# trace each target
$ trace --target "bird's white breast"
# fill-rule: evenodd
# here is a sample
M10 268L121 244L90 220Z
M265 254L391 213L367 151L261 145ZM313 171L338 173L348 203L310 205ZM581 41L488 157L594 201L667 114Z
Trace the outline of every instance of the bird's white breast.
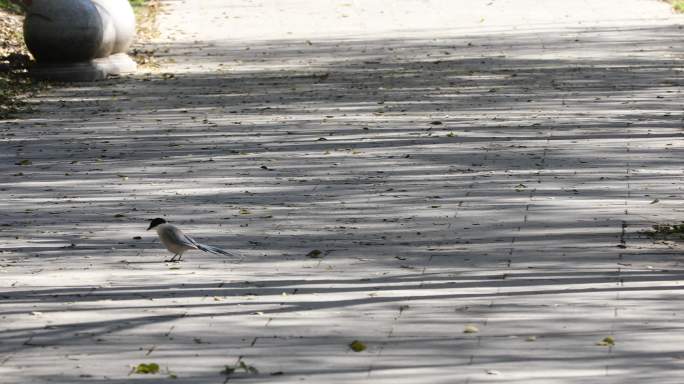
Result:
M176 253L180 253L190 249L194 249L196 248L188 245L188 244L181 241L185 236L181 230L174 226L170 224L164 223L166 224L161 224L155 227L159 238L163 245L171 252Z

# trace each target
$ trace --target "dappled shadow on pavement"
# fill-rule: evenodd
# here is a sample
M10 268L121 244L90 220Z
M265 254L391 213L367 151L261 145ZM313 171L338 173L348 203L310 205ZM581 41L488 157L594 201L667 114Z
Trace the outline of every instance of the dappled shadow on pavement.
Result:
M12 358L30 366L43 354L79 354L80 367L105 355L113 358L101 371L52 377L51 381L73 383L107 376L110 382L130 382L121 366L148 359L166 361L184 382L201 382L221 376L215 362L241 356L261 365L262 374L237 378L258 383L271 373L293 382L305 376L320 380L394 380L410 376L413 384L470 376L472 383L487 380L486 370L506 371L523 360L549 374L520 373L509 381L540 382L557 373L568 383L611 372L623 382L648 383L652 369L672 369L680 358L667 334L681 330L674 318L682 273L676 243L654 244L638 232L654 223L678 221L682 174L681 29L675 27L614 28L420 39L277 41L238 45L231 43L170 44L158 47L160 57L194 69L174 74L142 76L106 84L66 86L36 99L35 112L0 125L2 216L0 265L7 276L0 294L2 368L13 372ZM202 241L241 252L238 261L191 253L182 265L162 265L164 253L146 229L146 218L166 216ZM360 336L371 345L366 355L351 354L345 344ZM624 346L610 349L594 345L607 334L617 334ZM176 351L189 351L203 360L182 369L184 355ZM480 335L462 334L464 325L478 323ZM658 350L642 347L644 338L660 345ZM313 248L321 251L322 258L306 257Z

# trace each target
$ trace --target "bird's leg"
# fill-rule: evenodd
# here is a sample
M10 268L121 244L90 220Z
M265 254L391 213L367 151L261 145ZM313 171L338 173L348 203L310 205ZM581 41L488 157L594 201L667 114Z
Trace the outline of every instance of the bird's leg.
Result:
M165 260L165 262L175 262L175 260L176 256L180 255L177 253L175 254L174 254L172 258L168 260Z
M182 258L183 252L180 252L179 255L178 261L180 262Z

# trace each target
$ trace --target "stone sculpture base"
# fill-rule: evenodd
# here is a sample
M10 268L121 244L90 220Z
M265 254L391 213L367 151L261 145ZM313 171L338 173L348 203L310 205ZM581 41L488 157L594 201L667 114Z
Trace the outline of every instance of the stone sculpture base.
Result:
M90 61L70 63L71 62L57 63L37 63L32 66L30 70L30 75L34 78L41 80L73 82L85 82L101 80L105 79L109 76L113 76L135 72L137 68L137 64L127 55L123 53L118 53L105 58L94 59Z

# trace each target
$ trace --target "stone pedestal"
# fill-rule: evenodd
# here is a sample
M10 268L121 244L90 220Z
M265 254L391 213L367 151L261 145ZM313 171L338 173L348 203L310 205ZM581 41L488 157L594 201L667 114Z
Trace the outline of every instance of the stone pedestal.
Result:
M135 37L135 17L128 0L33 0L26 8L26 16L24 24L25 41L29 50L37 61L30 71L33 76L40 79L63 81L93 81L103 79L110 75L117 75L134 72L136 68L135 62L125 53Z

